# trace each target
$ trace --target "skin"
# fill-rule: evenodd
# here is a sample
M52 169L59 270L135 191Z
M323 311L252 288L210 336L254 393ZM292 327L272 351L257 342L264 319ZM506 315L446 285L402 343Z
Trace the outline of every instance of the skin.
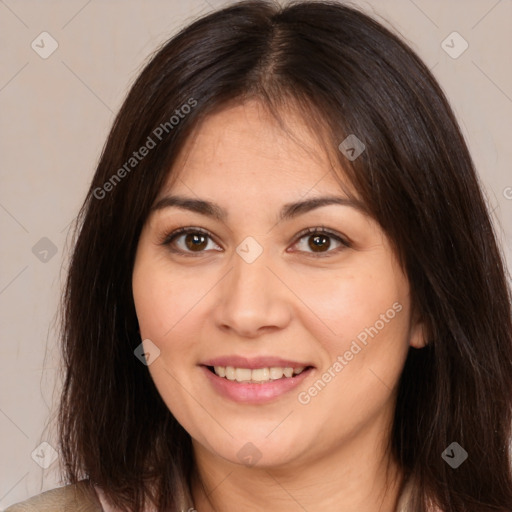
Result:
M396 387L410 346L424 347L422 323L412 319L408 279L400 269L389 242L378 223L358 209L345 205L326 205L289 220L276 221L282 204L327 195L344 196L330 163L305 121L289 110L284 117L288 126L306 147L293 141L258 102L253 101L226 109L207 118L187 142L155 203L170 193L213 201L229 211L225 222L175 207L157 209L149 216L140 236L133 273L133 292L142 339L148 339L161 351L148 368L165 404L192 438L197 468L193 484L194 506L199 512L285 510L289 511L394 512L402 474L386 450L396 401ZM299 387L265 404L241 404L217 394L198 365L209 358L234 354L248 356L271 355L308 363L316 367ZM358 334L374 324L395 302L403 306L399 311L307 404L299 403L298 394L307 390L348 350ZM183 234L172 242L175 248L193 256L174 253L160 241L175 229L188 226L204 228L213 234L197 251ZM341 235L350 244L347 248L331 237L316 252L311 248L313 235L297 236L303 229L321 226ZM254 262L248 263L236 253L236 247L250 235L264 250ZM258 448L261 457L254 466L245 466L236 454L248 441ZM206 492L199 486L199 476L204 483Z

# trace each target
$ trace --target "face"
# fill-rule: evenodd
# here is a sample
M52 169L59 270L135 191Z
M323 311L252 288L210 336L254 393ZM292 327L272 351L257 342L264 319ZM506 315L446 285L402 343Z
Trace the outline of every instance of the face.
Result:
M275 467L303 463L347 449L362 436L370 443L390 427L397 383L410 345L420 348L423 344L420 325L412 322L408 282L397 263L387 237L359 204L348 201L333 173L333 168L303 121L290 112L284 117L301 145L284 133L257 102L250 102L223 111L206 119L184 148L167 182L160 192L140 236L133 273L133 294L142 338L149 361L148 369L167 407L191 436L196 450L237 464L254 463ZM306 203L325 196L339 198L338 203ZM170 196L189 200L180 204ZM209 210L201 201L215 204ZM289 205L306 202L302 207Z

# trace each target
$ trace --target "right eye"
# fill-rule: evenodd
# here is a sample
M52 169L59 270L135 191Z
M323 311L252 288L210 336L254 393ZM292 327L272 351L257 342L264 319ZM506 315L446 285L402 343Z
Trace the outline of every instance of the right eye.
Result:
M182 254L188 256L204 252L208 244L208 239L212 240L212 235L206 230L202 228L192 227L183 227L165 235L161 245L167 245L172 252ZM179 242L183 242L180 245ZM177 244L178 248L175 247Z

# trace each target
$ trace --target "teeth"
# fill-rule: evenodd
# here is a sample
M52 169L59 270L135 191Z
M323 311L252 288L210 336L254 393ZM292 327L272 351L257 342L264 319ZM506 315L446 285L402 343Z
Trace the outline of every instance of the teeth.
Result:
M288 368L284 368L283 371L284 376L288 378L293 376L293 368L286 367Z
M251 371L251 375L249 380L260 381L266 381L270 379L270 372L268 368L263 368L259 369L254 369Z
M214 373L220 377L224 377L231 381L256 383L259 382L266 382L283 378L283 377L288 378L301 373L306 367L300 367L296 368L288 367L283 368L279 367L261 368L256 369L238 368L232 367L214 366Z
M225 368L225 373L226 373L225 377L229 380L235 380L235 370L233 367L229 367L229 366Z
M249 369L236 368L235 371L235 379L240 382L241 381L247 381L251 380L252 371L253 370Z
M284 369L283 368L275 367L271 367L270 370L270 379L275 380L282 378L284 373Z
M215 366L214 369L215 373L219 376L221 377L225 377L226 375L226 369L225 367Z

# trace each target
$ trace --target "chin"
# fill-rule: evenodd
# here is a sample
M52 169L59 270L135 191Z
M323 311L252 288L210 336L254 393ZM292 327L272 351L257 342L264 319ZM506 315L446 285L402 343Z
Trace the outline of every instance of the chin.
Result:
M247 467L264 468L274 468L292 463L299 455L297 452L298 440L294 441L289 435L277 436L271 440L265 438L266 434L262 435L260 431L254 431L254 436L249 433L239 436L233 432L233 438L218 440L206 440L206 443L199 443L214 456L220 457L233 464Z

